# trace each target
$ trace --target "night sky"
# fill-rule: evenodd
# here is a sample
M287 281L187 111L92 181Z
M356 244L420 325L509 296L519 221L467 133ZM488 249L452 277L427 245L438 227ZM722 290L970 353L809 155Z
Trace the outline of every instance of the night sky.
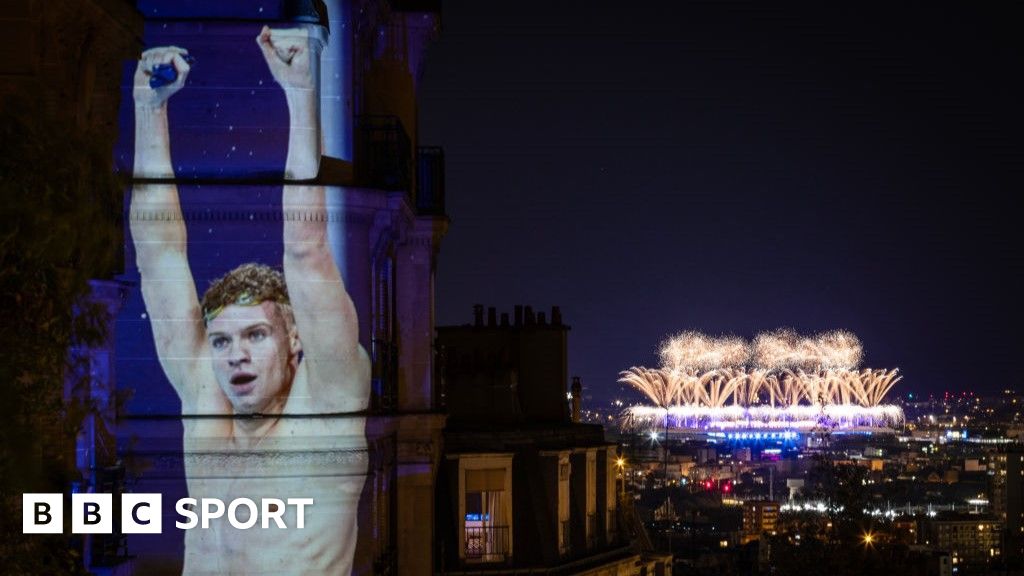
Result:
M1022 384L1017 368L1022 346L1020 219L1022 43L1011 14L977 2L944 12L925 2L907 6L826 3L782 6L713 2L488 2L444 1L442 35L428 53L420 91L420 141L445 146L450 230L441 247L437 287L437 325L470 323L474 302L508 311L519 302L544 310L557 303L570 326L570 374L580 375L593 402L618 395L617 373L633 365L657 365L655 350L665 335L684 329L743 336L784 326L808 333L840 327L855 332L865 344L865 366L903 370L899 392L993 391Z

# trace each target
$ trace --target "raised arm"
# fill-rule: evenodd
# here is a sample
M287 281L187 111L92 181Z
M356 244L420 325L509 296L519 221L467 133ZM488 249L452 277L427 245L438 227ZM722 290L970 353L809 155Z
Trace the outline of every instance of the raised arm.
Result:
M142 293L152 328L157 352L161 365L182 401L184 410L194 410L197 397L196 379L191 377L203 342L203 332L198 302L186 252L186 230L180 207L177 187L171 182L136 183L133 188L129 221L141 280ZM171 162L168 130L167 99L182 87L188 74L187 51L176 47L159 47L144 52L134 75L135 132L134 174L135 178L172 179L174 174ZM173 82L154 88L149 84L152 71L159 65L172 65L177 75Z
M311 396L327 411L347 412L365 409L368 404L370 372L368 355L358 342L358 317L353 303L344 285L327 243L326 213L323 186L286 185L283 196L284 226L284 271L309 381Z
M365 409L368 405L370 372L368 356L359 343L357 314L331 253L327 239L327 221L324 186L312 184L291 184L283 186L283 211L284 271L294 314L313 400L326 411L353 411ZM275 30L264 28L257 40L273 75L285 92L290 114L289 144L285 175L287 179L315 178L320 156L317 130L319 103L316 90L316 57L310 50L308 34L305 29Z
M317 177L320 159L319 124L319 107L316 88L319 69L317 55L310 50L310 40L307 29L301 28L272 30L265 25L256 40L275 79L284 90L290 115L289 120L289 137L286 164L284 174L286 180L308 180Z

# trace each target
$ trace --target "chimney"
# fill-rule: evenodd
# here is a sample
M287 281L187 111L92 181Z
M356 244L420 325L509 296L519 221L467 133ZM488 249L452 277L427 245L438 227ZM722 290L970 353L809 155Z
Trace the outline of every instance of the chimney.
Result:
M551 312L551 324L555 326L562 326L562 318L561 311L559 306L553 306Z
M527 305L525 308L525 326L533 326L535 323L535 319L534 312L531 306Z
M500 326L503 328L508 328L509 326L509 315L507 312L503 312L500 316Z
M474 327L483 327L483 304L474 304L473 308L474 320Z
M517 327L521 327L523 323L523 309L522 305L515 305L514 310L514 325Z
M488 327L495 327L497 323L496 318L496 307L488 307Z
M579 376L573 376L571 387L571 419L573 423L579 423L580 419L582 392L581 380Z

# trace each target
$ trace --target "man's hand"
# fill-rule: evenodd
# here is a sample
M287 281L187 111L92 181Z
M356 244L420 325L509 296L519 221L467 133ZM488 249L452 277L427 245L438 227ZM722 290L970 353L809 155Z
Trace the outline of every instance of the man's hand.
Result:
M167 100L184 86L190 67L187 61L188 51L182 48L170 46L152 48L143 52L135 73L133 95L136 106L155 109L165 106ZM177 75L173 82L155 88L151 87L150 81L154 69L161 65L173 67Z
M256 39L274 78L286 91L292 89L311 90L316 86L311 63L311 55L308 30L301 28L272 30L265 25Z

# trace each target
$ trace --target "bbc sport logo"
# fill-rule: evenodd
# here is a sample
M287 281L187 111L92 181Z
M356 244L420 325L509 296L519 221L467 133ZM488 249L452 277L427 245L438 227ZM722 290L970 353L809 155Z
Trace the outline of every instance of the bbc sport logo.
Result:
M313 505L313 498L261 499L259 505L249 498L237 498L226 505L222 500L214 498L181 498L175 505L176 512L186 521L175 521L175 528L186 530L196 528L209 529L211 521L225 517L233 528L244 530L252 528L259 524L260 529L269 529L272 523L277 529L290 529L285 520L285 514L289 506L295 506L295 529L304 529L305 507ZM113 530L113 494L80 493L71 495L71 526L73 534L111 534ZM23 534L61 534L64 529L64 495L59 493L24 493L23 498ZM162 532L162 495L157 493L143 494L126 494L121 494L120 529L124 534L158 534ZM244 520L239 518L238 511L244 507L248 513Z

